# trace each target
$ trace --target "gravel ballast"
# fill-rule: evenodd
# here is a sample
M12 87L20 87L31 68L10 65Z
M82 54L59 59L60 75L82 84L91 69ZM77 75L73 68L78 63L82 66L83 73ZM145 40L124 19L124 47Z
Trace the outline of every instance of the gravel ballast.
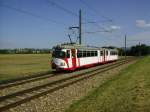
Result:
M45 95L36 99L30 101L26 103L20 105L16 107L9 109L10 112L64 112L66 108L67 108L74 102L85 96L90 92L94 90L96 88L103 84L103 83L107 81L117 74L123 69L127 67L129 65L135 62L135 61L128 63L120 66L116 68L99 74L88 79L81 81L69 86L54 92L50 94Z
M24 90L34 87L44 84L48 83L61 79L65 78L78 74L83 73L90 70L94 70L98 68L101 68L110 64L113 64L111 63L107 64L101 66L98 66L90 68L87 70L88 69L81 70L71 73L64 73L57 75L53 76L55 77L50 77L50 76L54 74L49 74L49 77L42 79L36 80L37 81L32 81L27 83L21 84L14 86L6 88L1 89L0 94L0 96L4 96L10 94Z

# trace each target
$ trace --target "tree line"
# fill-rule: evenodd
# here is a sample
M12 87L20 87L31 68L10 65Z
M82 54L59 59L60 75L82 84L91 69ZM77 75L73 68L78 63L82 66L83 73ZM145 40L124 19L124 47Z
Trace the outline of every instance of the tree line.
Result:
M140 44L142 45L137 45L133 46L129 49L127 49L126 54L132 56L141 56L150 55L150 46L144 45L146 44Z
M27 48L20 48L16 49L0 49L0 54L47 54L51 52L51 49L41 49Z
M114 48L118 49L119 54L120 56L124 56L126 54L128 56L143 56L150 55L150 46L143 44L139 45L135 45L130 47L125 50L125 48L124 47L120 48L119 48L112 46L104 47L102 48L107 48L114 49Z
M125 55L125 52L127 56L141 56L150 55L150 46L143 44L139 45L132 46L129 48L127 48L126 53L124 48L116 48L118 49L119 53L119 55ZM0 54L46 54L51 53L52 50L50 49L42 49L26 48L21 48L19 49L0 49ZM115 48L117 47L111 46L107 47L103 47L106 48L112 48L110 49Z

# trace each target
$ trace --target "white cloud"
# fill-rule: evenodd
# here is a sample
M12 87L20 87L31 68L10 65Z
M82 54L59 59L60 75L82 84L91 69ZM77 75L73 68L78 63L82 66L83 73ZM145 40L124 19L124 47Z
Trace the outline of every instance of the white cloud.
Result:
M119 26L113 25L109 27L112 29L110 30L118 30L122 28Z
M146 28L150 27L150 23L146 23L146 21L144 20L136 20L136 26L140 28Z
M145 25L148 27L150 27L150 23Z
M121 27L116 25L112 25L110 26L104 27L104 30L107 32L111 32L112 33L114 31L120 30L121 28Z

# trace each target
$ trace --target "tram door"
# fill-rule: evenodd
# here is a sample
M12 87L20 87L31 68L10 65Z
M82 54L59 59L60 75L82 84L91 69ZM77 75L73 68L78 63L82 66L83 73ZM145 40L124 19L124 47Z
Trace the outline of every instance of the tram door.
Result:
M105 57L106 54L104 49L103 52L104 53L103 56L103 62L105 62L106 55Z
M104 50L101 50L100 53L100 62L104 62Z
M76 67L76 53L75 49L71 49L71 51L72 57L71 55L72 61L72 66L74 70Z

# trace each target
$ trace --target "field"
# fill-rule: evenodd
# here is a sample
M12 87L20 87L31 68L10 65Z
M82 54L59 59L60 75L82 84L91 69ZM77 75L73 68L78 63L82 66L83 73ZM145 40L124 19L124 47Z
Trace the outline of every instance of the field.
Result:
M6 55L0 55L0 81L8 79L13 78L21 77L33 74L39 72L43 72L52 70L51 69L51 67L49 61L50 63L50 58L51 58L50 54L15 54L11 55L13 54L10 54Z
M72 104L69 109L66 110L66 112L150 112L150 56L142 59L141 59L134 64L129 66L128 68L123 70L112 79L106 82L101 86L96 89L80 100Z

